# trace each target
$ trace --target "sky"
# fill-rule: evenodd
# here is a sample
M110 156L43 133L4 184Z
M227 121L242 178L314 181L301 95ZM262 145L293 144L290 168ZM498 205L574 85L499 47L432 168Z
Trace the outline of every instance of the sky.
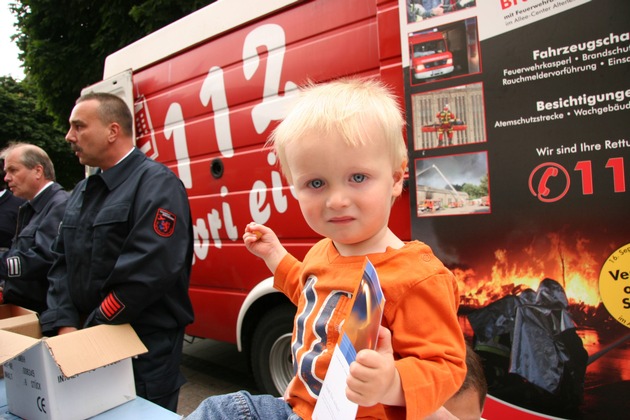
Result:
M11 40L11 36L16 32L16 28L13 26L15 19L9 8L9 4L12 0L0 0L0 76L11 76L17 80L22 80L24 77L23 69L20 67L21 63L18 58L19 50L15 44Z
M462 185L466 183L473 185L479 185L483 176L488 174L487 157L486 153L465 153L457 155L436 157L437 158L423 158L415 160L417 184L434 188L445 189L450 188L447 181L453 185Z

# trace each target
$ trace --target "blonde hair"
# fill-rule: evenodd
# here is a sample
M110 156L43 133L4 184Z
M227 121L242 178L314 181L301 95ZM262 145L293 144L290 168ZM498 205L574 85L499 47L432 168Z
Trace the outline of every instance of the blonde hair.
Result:
M315 132L324 136L334 133L340 135L350 146L359 147L369 141L384 140L388 146L393 167L398 169L407 163L407 149L402 133L404 122L400 107L395 96L387 86L375 79L344 78L328 83L317 85L309 83L301 89L296 101L286 117L271 134L268 144L272 145L280 163L281 168L288 181L293 182L286 159L285 149L288 144L302 139L304 135ZM374 132L368 132L367 128L374 128Z

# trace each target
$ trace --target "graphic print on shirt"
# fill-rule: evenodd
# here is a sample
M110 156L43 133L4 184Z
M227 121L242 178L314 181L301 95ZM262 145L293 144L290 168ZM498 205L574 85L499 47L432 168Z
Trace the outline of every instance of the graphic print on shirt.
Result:
M321 377L317 376L316 368L318 359L326 349L326 344L328 340L328 325L342 297L351 298L351 293L341 290L331 291L323 302L318 302L318 295L316 289L317 277L309 276L302 292L305 302L303 311L295 317L295 338L291 348L294 362L294 368L297 372L299 378L312 397L317 398L321 389L324 378L326 372L321 372ZM313 338L312 342L306 343L305 338L307 330L313 330L309 335Z

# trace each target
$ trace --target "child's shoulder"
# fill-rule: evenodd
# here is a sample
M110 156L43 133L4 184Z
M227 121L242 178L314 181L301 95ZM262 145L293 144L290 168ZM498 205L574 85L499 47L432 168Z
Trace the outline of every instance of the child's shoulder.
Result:
M424 256L422 255L431 256L436 258L431 247L423 242L418 240L413 240L404 242L404 246L397 250L400 256L405 257L413 258L419 256Z
M414 277L444 273L450 273L439 258L437 258L430 247L421 241L415 240L406 242L402 248L396 249L391 249L386 253L387 257L382 262L383 267L388 270L394 270L402 272L407 272Z
M435 256L430 247L419 241L409 241L399 250L392 250L390 257L375 264L375 268L380 280L387 301L395 305L411 295L445 293L444 298L452 298L452 292L456 286L456 280L452 272Z

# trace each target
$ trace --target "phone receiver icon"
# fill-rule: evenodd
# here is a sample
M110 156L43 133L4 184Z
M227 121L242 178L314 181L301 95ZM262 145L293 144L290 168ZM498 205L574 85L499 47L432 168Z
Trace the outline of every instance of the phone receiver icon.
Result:
M548 182L551 177L557 177L559 172L557 167L549 167L545 169L545 170L540 180L538 187L538 195L543 197L548 196L551 192L547 185Z

